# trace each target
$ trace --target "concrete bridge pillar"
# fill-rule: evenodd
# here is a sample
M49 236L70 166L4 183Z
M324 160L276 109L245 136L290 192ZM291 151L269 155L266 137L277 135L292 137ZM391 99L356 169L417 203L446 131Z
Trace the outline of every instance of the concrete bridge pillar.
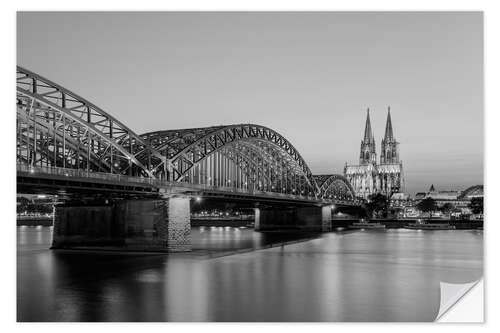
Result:
M171 252L176 252L191 251L191 224L190 217L191 213L190 208L190 197L171 197L167 199L168 206L167 234L167 249Z
M174 252L191 250L190 223L190 197L168 197L161 199L151 199L121 200L114 203L92 206L86 205L56 206L55 210L52 248L69 248L108 247L124 250Z
M254 208L254 230L256 231L260 231L260 208Z
M325 232L330 232L332 229L332 206L330 205L326 206L321 207L322 223L322 231Z
M91 206L56 206L54 212L52 242L52 248L63 248L83 246L122 246L124 243L125 232L124 225L119 223L114 217L113 207L110 205L93 205Z

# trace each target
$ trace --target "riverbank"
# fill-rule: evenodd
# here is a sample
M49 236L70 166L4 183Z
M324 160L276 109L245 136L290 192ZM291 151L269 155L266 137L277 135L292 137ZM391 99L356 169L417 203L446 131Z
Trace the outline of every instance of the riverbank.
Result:
M226 218L220 219L198 218L191 218L191 227L242 227L253 228L254 221L251 219ZM437 223L447 223L459 230L466 230L483 229L483 220L448 219L433 219L429 221ZM52 226L53 221L52 217L28 217L17 217L17 226ZM370 222L383 224L387 229L398 228L403 228L412 223L416 223L419 219L372 219ZM359 222L359 219L332 219L332 228L348 228L353 222Z
M450 219L425 219L425 221L431 221L434 223L445 223L455 227L456 230L466 230L483 229L483 220L472 220ZM410 224L415 223L420 219L372 219L368 221L370 222L383 224L387 229L402 228ZM332 228L348 228L351 224L355 222L359 222L359 219L332 219Z
M194 227L199 227L204 226L208 227L212 226L219 227L224 227L228 226L233 227L253 227L254 219L242 218L199 218L195 217L191 219L191 225ZM53 226L53 216L18 216L16 220L16 226Z

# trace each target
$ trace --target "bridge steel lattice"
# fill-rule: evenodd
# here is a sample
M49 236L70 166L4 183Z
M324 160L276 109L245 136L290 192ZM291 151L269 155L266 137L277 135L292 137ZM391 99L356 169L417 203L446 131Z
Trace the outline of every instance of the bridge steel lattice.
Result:
M145 161L164 158L152 149L134 132L118 120L92 103L63 87L28 70L17 66L17 161L34 166L50 166L74 169L85 169L89 171L125 174L137 176L152 177L153 175ZM147 155L148 159L139 160L138 156Z
M204 184L217 187L225 187L255 191L297 194L312 197L317 194L318 189L309 167L291 143L278 133L264 126L249 124L234 125L180 130L163 131L143 134L141 138L150 143L152 147L166 157L167 167L167 178L172 181L181 181L196 184Z
M355 193L354 189L350 183L344 175L333 174L331 175L315 175L314 177L319 188L319 197L323 199L331 199L352 200L356 200Z
M330 175L314 176L296 148L284 137L272 129L260 125L244 124L189 129L158 131L139 135L112 116L89 101L61 86L37 74L17 66L17 164L35 167L49 167L82 170L88 173L104 173L153 179L157 182L202 185L232 191L278 193L282 195L300 196L325 201L356 201L354 189L342 175Z

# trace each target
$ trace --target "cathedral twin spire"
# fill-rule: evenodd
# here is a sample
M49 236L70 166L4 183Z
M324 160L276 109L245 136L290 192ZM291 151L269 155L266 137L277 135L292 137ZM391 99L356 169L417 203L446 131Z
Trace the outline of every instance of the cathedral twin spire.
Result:
M369 107L367 110L367 115L365 127L364 140L362 141L366 142L370 142L373 141L374 143L374 138L373 133L371 127L370 117L369 112Z
M390 108L388 108L384 137L381 141L380 159L380 163L377 163L376 146L370 116L370 109L367 110L364 135L361 141L360 149L359 164L355 165L345 165L344 174L353 187L357 196L367 199L373 194L378 193L391 197L393 193L399 192L404 190L403 166L402 162L399 158L399 145L394 136Z
M381 144L381 149L380 164L395 164L400 163L399 156L398 142L395 139L393 133L391 116L390 112L390 108L389 106L386 124L385 134Z
M388 110L384 139L382 141L381 148L380 163L383 164L398 163L399 159L398 144L395 139L393 134L392 123L390 112L390 106ZM368 107L363 141L361 142L360 157L360 164L376 163L376 152L375 141L371 125L369 110Z
M376 163L376 159L375 142L373 132L371 126L369 111L369 107L367 110L367 116L366 120L364 137L361 143L360 154L360 164L365 164Z
M390 140L394 140L393 133L391 117L390 111L390 107L388 107L388 111L386 124L384 140L388 141Z

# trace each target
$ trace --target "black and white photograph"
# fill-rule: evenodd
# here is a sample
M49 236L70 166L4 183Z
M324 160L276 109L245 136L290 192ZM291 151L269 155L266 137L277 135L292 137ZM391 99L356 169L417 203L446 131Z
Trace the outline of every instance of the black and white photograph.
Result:
M8 78L16 99L16 121L2 126L15 128L16 149L16 202L15 285L16 322L331 322L444 322L447 314L469 291L482 288L484 275L485 191L484 11L447 11L60 11L18 10L15 14L15 89L13 74ZM477 309L483 323L482 307Z

